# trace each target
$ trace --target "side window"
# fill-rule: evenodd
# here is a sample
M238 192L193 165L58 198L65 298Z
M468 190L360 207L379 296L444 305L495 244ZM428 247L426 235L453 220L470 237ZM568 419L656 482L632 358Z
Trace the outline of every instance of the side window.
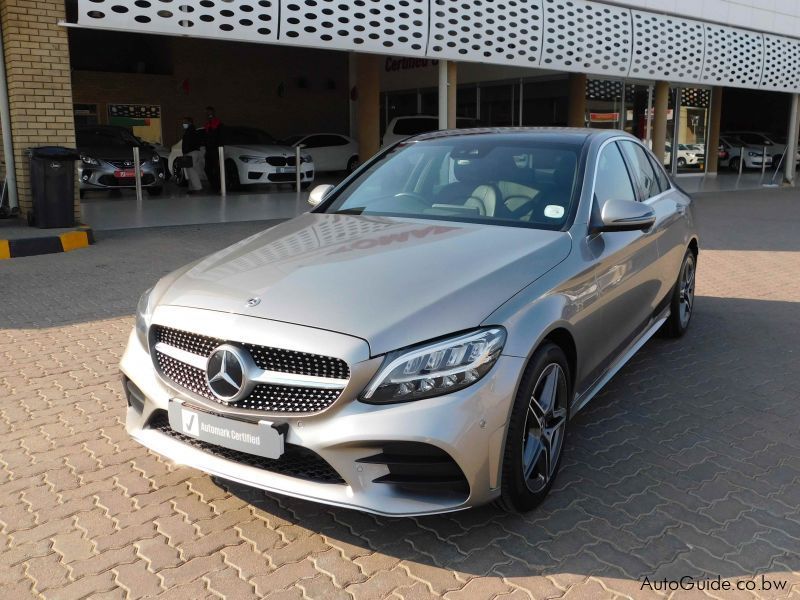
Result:
M634 178L638 183L644 199L652 197L660 193L661 190L656 175L644 149L636 143L629 141L623 141L619 143L623 150L633 171Z
M668 190L670 186L669 180L662 166L657 164L655 159L651 156L648 156L659 183L659 186L662 192Z
M599 157L596 175L594 196L598 209L608 200L625 200L636 201L636 196L626 166L617 144L611 142L602 151Z

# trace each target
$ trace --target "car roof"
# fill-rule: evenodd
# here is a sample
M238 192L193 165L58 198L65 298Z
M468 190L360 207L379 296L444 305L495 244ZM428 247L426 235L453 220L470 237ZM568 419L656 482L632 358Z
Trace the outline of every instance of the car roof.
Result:
M406 142L449 138L450 137L486 135L492 134L497 135L517 136L541 139L543 141L559 141L584 142L590 139L599 140L623 136L639 142L639 139L621 130L560 127L485 127L479 128L441 130L421 134L408 138Z

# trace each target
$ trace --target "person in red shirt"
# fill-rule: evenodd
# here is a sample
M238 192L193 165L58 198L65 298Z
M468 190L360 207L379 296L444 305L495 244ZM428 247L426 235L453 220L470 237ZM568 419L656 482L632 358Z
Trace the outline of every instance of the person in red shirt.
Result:
M206 107L207 119L205 126L205 142L206 152L205 169L208 180L211 187L214 191L220 191L220 176L218 150L222 143L221 137L222 131L222 122L216 115L214 107L210 106Z

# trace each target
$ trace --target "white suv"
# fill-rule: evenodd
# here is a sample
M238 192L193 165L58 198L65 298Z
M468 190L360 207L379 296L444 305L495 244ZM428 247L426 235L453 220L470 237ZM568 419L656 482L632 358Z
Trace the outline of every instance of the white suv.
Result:
M388 125L381 142L382 147L390 146L397 142L412 136L437 130L439 121L437 116L425 115L418 115L414 116L406 116L396 117L391 120ZM469 128L478 126L476 119L470 118L458 118L456 124L456 128Z

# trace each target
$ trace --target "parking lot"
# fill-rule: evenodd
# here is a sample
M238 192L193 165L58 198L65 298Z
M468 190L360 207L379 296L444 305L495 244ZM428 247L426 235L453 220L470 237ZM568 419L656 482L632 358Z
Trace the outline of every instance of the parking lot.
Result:
M701 237L696 311L692 328L683 340L653 339L572 424L561 474L549 498L538 510L520 517L489 507L437 517L391 519L274 496L212 479L194 470L170 464L127 439L123 424L125 405L117 369L140 293L169 270L268 226L267 221L97 232L98 245L77 252L9 260L0 266L0 583L5 598L229 598L429 598L467 599L696 597L747 598L800 597L800 249L800 191L788 190L704 195L695 203ZM691 577L696 582L714 582L719 577L754 590L655 591L656 582Z

